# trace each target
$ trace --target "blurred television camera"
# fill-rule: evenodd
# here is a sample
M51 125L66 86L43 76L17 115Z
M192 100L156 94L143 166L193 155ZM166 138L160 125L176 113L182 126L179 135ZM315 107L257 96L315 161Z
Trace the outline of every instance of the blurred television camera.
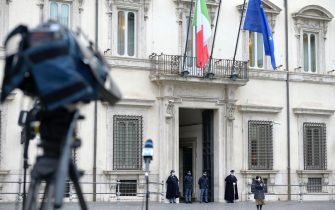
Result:
M79 29L76 33L53 21L49 21L30 30L27 26L21 25L10 32L6 39L5 44L6 55L5 60L5 69L0 100L3 103L12 90L18 88L26 95L35 100L34 106L30 111L20 112L19 123L23 128L25 138L24 145L24 182L26 181L26 171L28 167L28 150L29 142L37 132L41 139L40 146L43 150L43 154L37 157L34 167L31 173L31 180L28 193L26 198L24 183L24 199L23 210L37 209L39 188L42 181L47 182L41 208L50 209L59 208L62 204L66 180L68 176L74 183L82 209L87 209L79 184L79 178L81 174L71 160L71 149L79 147L80 140L75 133L77 121L83 119L78 110L78 104L98 100L104 101L112 105L122 97L120 91L111 78L107 63L98 51L94 50L93 45Z

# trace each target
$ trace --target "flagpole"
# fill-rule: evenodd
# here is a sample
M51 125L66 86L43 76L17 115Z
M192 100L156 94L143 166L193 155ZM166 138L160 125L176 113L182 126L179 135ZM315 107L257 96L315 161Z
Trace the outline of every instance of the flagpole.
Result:
M239 41L240 33L242 25L243 18L244 12L246 1L247 0L244 0L243 6L242 9L242 14L240 20L239 28L238 30L238 34L237 38L236 43L234 54L233 61L232 74L231 76L234 81L236 76L237 75L233 75L236 74L235 69L235 64L237 49Z
M183 64L182 73L184 77L185 72L186 74L185 67L186 56L188 44L189 31L190 27L191 19L193 4L193 0L191 0L190 10L189 14L189 18L187 28L187 32L186 41L184 55L183 60Z
M219 19L220 11L221 3L222 1L220 0L218 8L218 12L216 21L214 33L212 45L211 52L209 60L210 61L208 71L208 76L212 75L213 77L213 72L212 74L211 69L212 57L214 48L216 35L218 20Z

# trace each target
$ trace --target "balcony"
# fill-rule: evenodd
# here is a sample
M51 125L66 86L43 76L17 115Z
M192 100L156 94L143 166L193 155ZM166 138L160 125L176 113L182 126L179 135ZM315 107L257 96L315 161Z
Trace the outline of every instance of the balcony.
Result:
M154 53L149 56L151 63L153 71L151 73L150 77L152 81L173 80L200 82L226 84L245 85L248 80L248 61L236 61L225 59L213 59L210 61L208 61L204 68L197 68L195 64L196 64L196 58L187 56L175 55L168 55L162 54L158 55Z

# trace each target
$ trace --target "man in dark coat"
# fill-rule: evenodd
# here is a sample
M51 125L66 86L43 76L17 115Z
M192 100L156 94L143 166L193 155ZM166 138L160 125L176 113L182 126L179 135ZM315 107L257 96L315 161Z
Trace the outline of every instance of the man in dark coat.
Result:
M208 186L209 188L208 183L209 185L207 174L206 172L203 172L203 176L200 177L198 181L199 186L200 190L200 203L204 202L207 203L208 203Z
M234 175L234 170L230 170L231 174L225 178L226 185L225 186L225 200L229 203L234 203L234 200L237 200L238 198L237 182L237 178Z
M176 203L176 198L180 197L179 196L179 181L177 177L175 175L175 171L173 170L171 170L170 175L167 180L166 183L167 185L166 198L170 200L168 201L171 203Z
M184 181L185 197L185 203L191 203L192 195L193 179L191 173L191 171L188 171L186 176L184 177Z

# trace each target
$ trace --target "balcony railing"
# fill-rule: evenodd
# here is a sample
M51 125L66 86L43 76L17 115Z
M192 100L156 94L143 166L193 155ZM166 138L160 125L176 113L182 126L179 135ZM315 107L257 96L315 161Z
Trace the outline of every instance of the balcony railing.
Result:
M156 74L173 75L178 75L186 77L208 78L212 79L219 78L226 78L234 80L238 79L247 80L248 78L248 61L235 61L227 59L212 59L206 63L205 68L200 68L196 67L196 57L183 56L179 55L168 55L162 54L158 55L154 53L148 57L152 62L152 67Z

